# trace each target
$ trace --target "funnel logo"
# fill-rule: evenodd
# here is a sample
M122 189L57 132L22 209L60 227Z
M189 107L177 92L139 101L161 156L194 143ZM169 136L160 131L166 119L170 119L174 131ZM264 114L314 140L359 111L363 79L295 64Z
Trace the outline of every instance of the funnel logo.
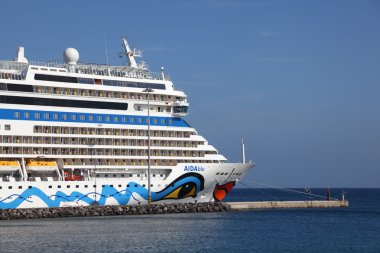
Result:
M184 167L184 171L189 172L200 172L205 171L205 168L201 166L197 166L187 165Z

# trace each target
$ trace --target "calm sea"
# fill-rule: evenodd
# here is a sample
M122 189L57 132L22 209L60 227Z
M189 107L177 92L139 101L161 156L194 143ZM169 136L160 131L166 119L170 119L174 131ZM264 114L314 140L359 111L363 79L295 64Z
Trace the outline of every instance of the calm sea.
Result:
M350 207L343 209L271 210L220 213L180 214L139 216L75 218L0 221L0 252L137 252L321 252L380 252L380 189L344 189L347 198L350 202ZM305 199L304 196L283 191L266 189L234 189L227 200L231 201L268 200L284 200ZM342 189L332 189L332 196L340 196ZM325 195L325 189L312 189L313 193Z

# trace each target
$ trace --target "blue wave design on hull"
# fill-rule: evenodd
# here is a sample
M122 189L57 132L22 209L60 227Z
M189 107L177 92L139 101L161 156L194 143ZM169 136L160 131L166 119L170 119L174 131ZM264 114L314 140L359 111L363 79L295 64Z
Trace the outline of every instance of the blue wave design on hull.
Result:
M131 190L127 188L121 191L117 191L117 189L106 184L100 193L92 192L85 194L74 190L70 195L67 195L61 191L58 191L54 194L49 196L36 186L25 190L21 195L13 194L5 198L0 200L0 209L13 209L17 208L25 201L32 203L34 202L28 198L34 196L39 198L49 207L59 207L62 202L69 202L82 201L88 204L93 204L96 199L89 197L95 195L100 196L96 202L100 205L105 205L108 198L114 198L118 204L123 205L128 204L132 198L137 201L138 201L133 195L134 192L146 201L148 197L148 190L144 187L137 183L129 182L131 184L137 185ZM183 185L191 182L196 184L196 193L199 193L203 188L203 182L197 176L190 175L179 180L177 180L168 187L161 191L157 192L152 192L152 201L159 201L179 187ZM10 202L4 202L7 200L17 196L17 198Z

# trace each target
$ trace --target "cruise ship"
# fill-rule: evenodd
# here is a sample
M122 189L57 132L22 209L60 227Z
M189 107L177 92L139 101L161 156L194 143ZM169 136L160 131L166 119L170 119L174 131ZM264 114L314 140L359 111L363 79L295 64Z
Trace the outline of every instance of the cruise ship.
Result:
M187 96L182 90L177 90L163 68L157 73L151 72L143 61L138 62L136 58L142 55L140 50L130 48L126 37L122 37L124 54L128 62L125 66L115 66L79 62L79 52L73 48L67 48L63 54L63 61L35 62L27 60L23 47L18 47L15 61L0 61L0 209L78 206L91 205L133 205L155 203L222 201L238 180L242 179L254 166L253 162L231 163L222 155L183 118L187 116L189 104Z

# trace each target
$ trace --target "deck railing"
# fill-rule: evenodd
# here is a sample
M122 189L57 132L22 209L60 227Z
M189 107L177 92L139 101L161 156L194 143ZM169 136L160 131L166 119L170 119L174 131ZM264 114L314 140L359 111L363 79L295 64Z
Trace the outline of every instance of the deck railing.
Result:
M8 73L4 73L0 72L0 79L17 80L25 80L25 74L21 73L22 74Z
M35 66L57 68L64 68L69 72L83 74L105 76L121 77L142 79L159 80L166 80L171 81L170 76L166 74L151 72L145 69L141 69L131 68L127 66L115 66L101 65L80 63L70 66L59 61L49 62L35 62L31 61L29 65Z

